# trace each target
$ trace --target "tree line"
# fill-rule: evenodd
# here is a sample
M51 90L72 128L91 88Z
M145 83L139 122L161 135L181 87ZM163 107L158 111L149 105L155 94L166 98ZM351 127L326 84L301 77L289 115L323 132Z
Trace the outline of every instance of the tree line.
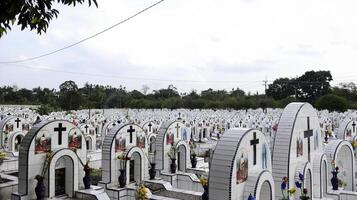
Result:
M173 85L148 93L148 87L144 86L141 91L137 90L128 91L125 87L121 86L117 88L110 86L106 86L86 83L81 89L74 81L66 81L59 86L59 90L38 87L31 90L23 88L19 89L14 86L8 86L0 87L0 104L18 104L41 105L38 111L42 114L46 114L51 111L68 110L73 110L93 108L144 108L148 109L159 108L177 109L177 108L200 109L224 109L275 108L284 108L289 102L300 101L309 102L319 109L326 109L340 111L344 111L349 108L357 109L357 86L353 83L343 83L336 87L331 87L330 84L332 77L330 71L307 71L302 76L295 78L278 78L268 85L266 91L266 95L246 93L242 90L238 88L233 88L229 91L225 90L215 90L210 88L199 93L193 90L187 94L180 94L175 86Z

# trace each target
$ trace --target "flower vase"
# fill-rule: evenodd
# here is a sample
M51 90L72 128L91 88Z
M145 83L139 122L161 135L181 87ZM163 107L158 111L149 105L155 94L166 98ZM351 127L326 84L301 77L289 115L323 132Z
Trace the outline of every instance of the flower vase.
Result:
M86 189L90 189L91 181L91 179L89 171L85 171L85 176L83 177L83 181L85 188Z
M35 191L37 199L38 200L44 200L45 194L46 189L44 183L44 179L41 175L41 178L40 176L36 178L38 182L37 183L36 188L35 186Z
M155 178L156 172L155 165L156 167L156 163L152 163L150 164L151 166L150 170L149 168L149 172L150 180L156 179Z
M338 181L339 183L337 176L338 172L336 171L334 171L332 172L333 176L331 179L332 189L334 190L338 190Z
M202 200L208 200L208 185L204 185L203 187L204 191L202 195Z
M172 162L170 166L170 171L172 174L176 173L176 167L177 167L176 163L176 159L171 159Z
M120 188L121 188L125 187L126 183L126 170L124 169L120 169L120 177L119 175L118 180Z
M196 155L192 155L191 158L191 164L192 168L196 168L197 162L197 160Z

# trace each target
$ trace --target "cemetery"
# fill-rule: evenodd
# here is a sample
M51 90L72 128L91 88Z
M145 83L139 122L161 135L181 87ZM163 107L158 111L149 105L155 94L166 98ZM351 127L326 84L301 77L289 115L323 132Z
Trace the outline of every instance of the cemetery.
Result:
M357 200L357 75L356 71L357 55L357 1L295 0L210 0L179 1L159 0L130 0L112 1L90 0L0 0L0 200Z
M55 112L41 116L31 110L14 107L3 107L1 112L0 131L1 154L0 159L0 199L24 200L37 199L101 199L106 200L155 199L230 200L324 200L357 200L356 155L357 141L356 112L352 110L341 113L316 110L310 103L290 103L284 109L210 110L120 109L95 110L81 110L69 112Z

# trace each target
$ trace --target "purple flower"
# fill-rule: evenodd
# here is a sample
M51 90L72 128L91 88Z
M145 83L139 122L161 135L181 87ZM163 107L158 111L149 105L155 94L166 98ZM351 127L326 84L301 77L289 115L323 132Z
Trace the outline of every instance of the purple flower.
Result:
M282 182L281 187L282 190L285 190L287 188L287 184L284 182Z
M299 173L299 178L302 182L304 179L304 175L301 173Z
M255 200L257 199L250 194L248 198L248 200Z
M296 181L295 183L296 187L301 189L302 185L300 182Z

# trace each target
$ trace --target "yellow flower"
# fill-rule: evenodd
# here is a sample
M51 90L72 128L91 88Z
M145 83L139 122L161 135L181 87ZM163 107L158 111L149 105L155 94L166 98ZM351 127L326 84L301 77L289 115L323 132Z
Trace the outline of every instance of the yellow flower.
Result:
M200 178L200 182L202 186L204 186L208 185L208 181L205 177L201 176Z
M288 191L289 194L294 194L296 192L296 188L294 186L292 189L291 187Z
M138 200L144 200L148 199L148 194L147 194L148 192L146 187L142 184L141 184L138 189L137 192L137 194Z
M6 157L6 153L4 152L0 152L0 159L5 159Z
M357 141L352 141L351 144L353 147L357 147Z

